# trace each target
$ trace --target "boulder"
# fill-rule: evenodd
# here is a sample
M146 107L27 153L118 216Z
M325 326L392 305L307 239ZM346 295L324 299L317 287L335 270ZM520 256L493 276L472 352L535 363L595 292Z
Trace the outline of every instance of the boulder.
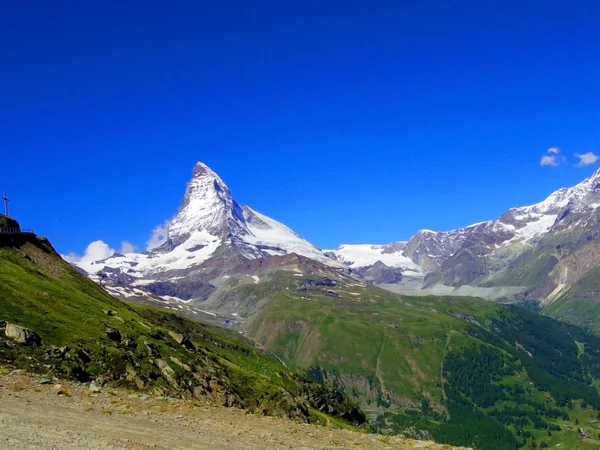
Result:
M122 339L121 333L117 329L110 327L106 327L105 330L107 336L113 341L117 343L120 343Z
M89 388L89 392L94 394L101 393L102 391L103 386L106 384L105 380L101 378L98 378L90 382Z
M54 384L53 391L54 391L56 395L63 396L70 396L70 391L60 384L56 384L55 386Z
M182 334L174 332L175 331L170 330L169 333L172 338L180 345L181 345L189 351L191 352L195 352L196 348L189 338L189 337L186 336Z
M10 323L6 323L5 332L6 337L11 339L18 343L23 344L27 346L39 346L41 343L41 339L39 335L32 331L26 328Z
M169 330L169 334L177 343L181 345L184 339L184 337L182 334L174 332L175 331Z

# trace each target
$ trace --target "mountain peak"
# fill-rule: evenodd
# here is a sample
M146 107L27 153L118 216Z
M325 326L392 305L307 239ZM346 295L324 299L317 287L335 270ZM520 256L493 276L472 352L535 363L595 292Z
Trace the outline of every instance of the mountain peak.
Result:
M214 177L219 178L218 176L209 166L202 162L197 162L194 167L193 170L193 176L194 178L206 176L210 176Z
M177 245L185 241L195 232L209 235L202 238L211 240L211 237L225 237L231 234L244 235L249 233L244 221L241 207L233 200L230 190L220 177L204 163L199 162L194 166L192 179L188 182L184 198L175 217L171 221L169 228L169 238L173 244Z

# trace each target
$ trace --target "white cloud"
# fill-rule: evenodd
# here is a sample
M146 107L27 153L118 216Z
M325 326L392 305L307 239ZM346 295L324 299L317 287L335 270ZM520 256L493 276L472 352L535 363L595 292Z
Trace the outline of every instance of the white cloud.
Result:
M556 156L554 155L543 155L540 161L540 165L543 166L551 166L555 167L559 165L560 164Z
M170 224L166 220L165 223L157 226L153 229L152 234L150 238L146 243L146 250L151 250L156 248L163 244L166 240L168 236L168 225Z
M116 251L109 246L109 245L100 240L98 240L89 244L85 251L83 255L78 255L74 253L70 253L67 255L62 255L63 259L71 263L88 263L103 260L113 255Z
M582 167L588 165L595 164L600 158L600 157L595 154L591 152L589 152L582 154L578 154L576 153L573 155L579 159L579 162L575 165L578 167Z
M557 147L551 147L547 149L548 153L556 155L556 154L560 153L560 149Z
M127 241L123 241L121 244L120 251L121 254L124 254L131 253L135 252L136 248L134 245Z

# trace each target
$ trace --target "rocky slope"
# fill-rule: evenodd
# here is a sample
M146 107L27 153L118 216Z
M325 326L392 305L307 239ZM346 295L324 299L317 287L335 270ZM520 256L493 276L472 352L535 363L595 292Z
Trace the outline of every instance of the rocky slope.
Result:
M365 419L361 411L335 390L288 370L273 357L236 333L192 321L164 310L128 305L112 297L61 259L47 240L27 234L27 239L19 242L0 240L0 364L37 373L46 378L60 377L86 383L94 382L100 388L104 385L126 387L151 394L176 397L246 409L252 412L292 418L304 422L320 422L337 421L348 413L341 421L362 423Z

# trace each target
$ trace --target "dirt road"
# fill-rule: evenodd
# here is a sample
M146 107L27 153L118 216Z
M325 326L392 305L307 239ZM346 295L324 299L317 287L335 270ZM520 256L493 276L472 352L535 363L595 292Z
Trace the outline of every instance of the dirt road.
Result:
M452 447L402 439L397 437L385 438L343 430L300 424L286 420L251 415L239 410L229 408L193 405L189 402L149 397L109 388L98 394L90 394L87 386L62 383L60 389L55 381L45 385L23 374L0 375L0 449L205 449L309 449L342 448L402 449L407 448L448 449Z

